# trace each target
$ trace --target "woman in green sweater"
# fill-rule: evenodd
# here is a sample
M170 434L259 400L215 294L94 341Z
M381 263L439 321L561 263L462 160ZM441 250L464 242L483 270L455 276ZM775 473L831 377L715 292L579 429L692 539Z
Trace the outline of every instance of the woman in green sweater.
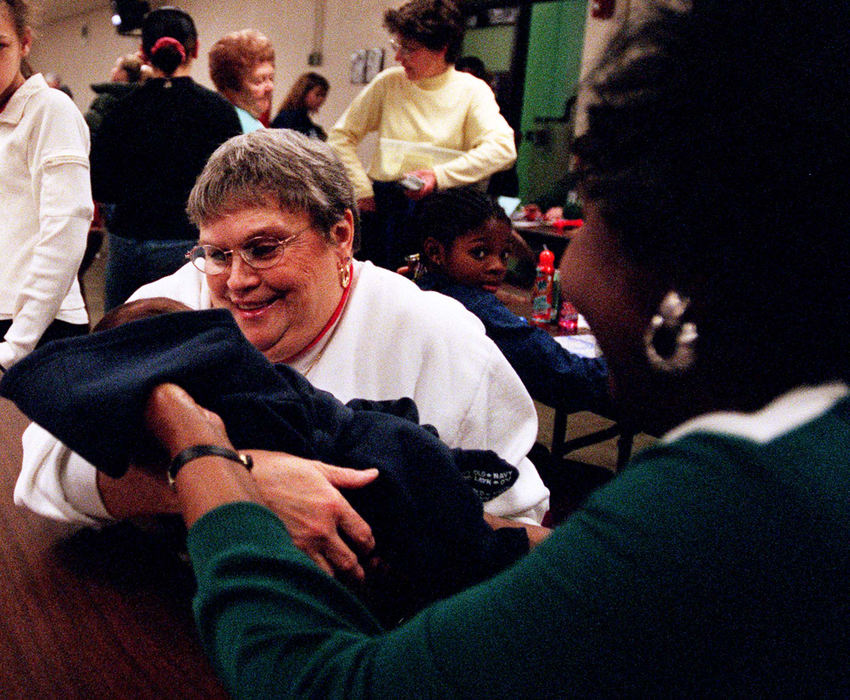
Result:
M847 695L850 690L850 404L848 389L850 269L850 201L843 192L850 163L850 6L823 2L694 1L692 9L680 12L658 7L619 34L588 82L588 129L576 144L586 224L571 241L561 267L565 292L586 315L606 355L620 409L663 436L519 563L492 580L432 606L395 630L382 630L357 599L292 546L281 523L260 505L244 467L231 457L182 452L199 444L229 447L222 424L172 384L155 389L148 406L148 423L177 460L175 485L189 529L189 548L199 583L195 609L204 645L236 697L561 697L569 695Z

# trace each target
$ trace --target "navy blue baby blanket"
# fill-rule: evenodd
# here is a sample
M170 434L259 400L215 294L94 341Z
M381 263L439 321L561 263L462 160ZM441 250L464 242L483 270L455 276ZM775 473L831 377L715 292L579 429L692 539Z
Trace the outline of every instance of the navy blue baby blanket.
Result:
M377 467L381 475L371 486L345 492L352 505L372 527L379 554L389 565L406 573L425 600L441 597L495 573L527 551L528 543L524 530L511 528L494 531L482 520L481 498L492 498L515 482L517 470L491 452L450 449L424 427L418 425L415 405L409 398L393 402L353 401L344 405L329 393L315 389L301 375L285 365L273 365L245 339L229 312L222 309L173 313L136 321L103 332L47 343L11 368L0 381L0 395L12 400L25 414L102 471L119 477L133 459L145 453L152 439L144 430L144 405L153 386L170 381L182 386L199 404L221 415L235 448L277 450L356 469ZM484 482L498 485L490 493L480 483L477 495L462 472L488 474Z

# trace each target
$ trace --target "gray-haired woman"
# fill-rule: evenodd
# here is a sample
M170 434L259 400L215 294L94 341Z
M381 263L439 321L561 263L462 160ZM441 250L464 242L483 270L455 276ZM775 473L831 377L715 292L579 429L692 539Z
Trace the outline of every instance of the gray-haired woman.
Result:
M189 197L188 212L200 230L200 239L182 270L138 290L131 298L170 297L196 309L228 308L248 340L274 362L284 362L302 373L314 386L332 392L339 400L414 398L423 423L434 425L449 446L492 450L519 469L519 478L505 493L485 503L485 512L496 518L510 518L528 526L534 535L548 507L548 491L527 456L537 436L535 407L520 380L494 344L486 336L480 322L455 301L436 293L422 292L415 284L395 273L352 258L358 224L353 189L337 156L327 144L289 130L269 129L231 138L213 154ZM37 426L30 427L25 438L24 462L15 500L45 515L90 524L111 518L177 509L171 490L142 471L115 481L101 474ZM337 535L354 517L338 492L325 481L320 485L322 508L310 502L295 519L289 501L308 489L302 483L259 458L252 473L281 505L281 515L294 529L295 539L318 561L331 568L355 567L357 559Z

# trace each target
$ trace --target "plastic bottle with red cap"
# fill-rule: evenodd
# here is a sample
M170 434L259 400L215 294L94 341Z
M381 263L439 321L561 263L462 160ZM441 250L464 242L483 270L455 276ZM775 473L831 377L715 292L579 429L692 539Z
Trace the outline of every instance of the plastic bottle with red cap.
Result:
M552 321L553 309L556 309L554 277L554 254L544 246L539 256L532 300L532 322L536 325L546 325Z

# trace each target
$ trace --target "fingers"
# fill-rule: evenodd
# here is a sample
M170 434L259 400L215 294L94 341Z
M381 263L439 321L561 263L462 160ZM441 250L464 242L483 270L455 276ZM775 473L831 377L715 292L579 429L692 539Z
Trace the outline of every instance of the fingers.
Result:
M373 552L376 543L370 526L341 495L334 502L332 520L312 531L311 535L300 542L296 541L296 546L304 550L328 573L334 574L322 565L317 557L330 566L334 572L362 581L366 574L357 555L366 556ZM371 481L375 475L363 474L364 478ZM338 470L342 472L352 470Z
M338 528L349 541L359 554L364 555L370 554L375 548L375 541L374 536L369 525L351 506L346 503L346 506L343 508L338 521Z
M374 469L360 471L335 467L318 462L285 454L251 450L255 466L251 473L267 506L282 520L295 545L304 552L326 572L362 580L365 574L358 558L359 553L368 554L374 549L375 543L370 527L351 506L337 488L353 489L363 487L378 477L378 471Z
M356 555L343 541L340 537L335 537L328 541L328 548L323 554L329 561L334 570L342 575L343 578L349 577L362 582L365 578L365 572Z
M338 488L360 488L370 483L376 479L379 473L377 469L373 468L362 470L356 470L328 465L316 461L316 466L318 469L332 485Z
M316 551L306 551L307 555L327 574L332 577L334 576L334 570L322 554Z
M303 551L326 573L332 577L338 575L344 579L355 579L361 581L365 579L365 571L359 560L357 555L342 538L337 531L306 540L293 538L294 544ZM371 538L371 531L369 531L368 538L374 547L374 542ZM357 544L353 546L361 546Z

